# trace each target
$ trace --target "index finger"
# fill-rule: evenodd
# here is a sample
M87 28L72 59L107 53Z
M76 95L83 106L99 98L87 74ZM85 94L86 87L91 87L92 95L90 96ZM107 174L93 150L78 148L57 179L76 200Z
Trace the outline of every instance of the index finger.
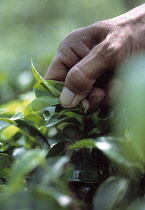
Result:
M58 55L56 55L56 56L53 60L47 71L45 75L45 79L47 80L51 80L64 81L68 71L68 69L60 59Z
M46 79L56 80L61 81L65 81L66 76L68 72L75 64L79 62L81 58L78 56L74 49L73 49L67 45L62 45L59 49L58 53L57 54L53 60L51 64L46 73L45 78Z

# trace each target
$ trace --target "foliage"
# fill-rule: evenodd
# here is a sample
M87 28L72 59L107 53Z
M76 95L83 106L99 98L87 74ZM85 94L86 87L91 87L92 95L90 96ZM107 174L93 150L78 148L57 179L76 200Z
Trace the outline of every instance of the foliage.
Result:
M111 111L101 107L94 111L87 111L83 102L73 109L65 109L60 105L59 96L63 87L61 83L49 80L45 81L36 70L32 62L32 72L37 81L34 87L36 98L25 108L24 113L20 112L13 115L4 111L6 105L2 107L0 114L0 189L1 193L0 204L1 209L93 209L105 210L126 209L144 209L144 200L143 196L145 192L144 187L145 162L144 143L144 118L143 116L145 103L143 93L145 89L144 74L144 65L142 57L136 61L127 66L121 67L127 71L132 70L132 76L130 80L125 76L127 86L124 90L118 106ZM140 74L136 74L135 69L140 66ZM139 108L138 112L135 111Z

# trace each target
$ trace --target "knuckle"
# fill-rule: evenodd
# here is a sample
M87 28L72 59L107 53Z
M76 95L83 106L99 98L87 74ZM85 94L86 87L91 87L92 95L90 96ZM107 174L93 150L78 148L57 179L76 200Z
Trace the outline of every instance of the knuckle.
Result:
M68 52L72 51L76 54L81 58L82 58L88 54L92 48L92 44L90 40L92 40L92 36L90 32L90 29L86 27L87 28L80 28L73 31L69 34L66 37L59 46L58 51L59 52L65 53L64 50L65 52L68 48L70 51ZM66 53L67 55L67 52Z
M58 53L60 57L61 59L62 57L62 59L66 57L69 57L71 53L71 49L69 45L65 44L66 45L61 45L60 49L59 49Z
M66 45L62 45L62 46L59 51L58 54L59 59L61 62L62 63L63 63L68 69L72 67L72 63L73 63L75 59L74 52L70 46Z
M89 86L90 82L88 81L88 77L83 73L82 68L83 67L79 68L81 67L77 65L71 69L68 74L68 80L66 80L66 86L69 86L71 90L75 91L73 92L80 94L78 95L83 95L85 93L89 91Z
M67 51L65 50L69 48L69 43L65 42L63 42L59 45L58 52L59 53L64 53L64 51Z
M106 62L110 62L109 63L113 61L114 63L115 61L115 60L121 48L122 44L119 40L113 37L109 38L107 37L105 41L103 42L101 47L99 51L99 57L103 57L103 58Z
M64 45L70 45L70 41L71 42L77 38L75 37L78 37L82 31L84 29L81 28L80 28L73 30L73 31L66 35L66 36L62 42L61 43L59 47L59 48Z
M80 29L77 29L68 34L60 44L58 48L58 52L60 52L64 54L65 54L69 53L67 52L73 49L77 48L78 44L80 44L81 40L81 37L83 29L79 28Z
M94 39L96 39L100 42L102 42L107 36L109 34L113 31L114 27L115 27L110 20L102 20L104 21L99 21L92 25L93 27L92 26L94 33L93 32L94 36Z
M79 28L74 30L69 34L72 36L77 35L81 33L83 29L81 28Z
M121 42L117 39L119 38L117 38L113 36L111 38L110 36L108 40L107 41L106 50L109 55L109 51L111 55L116 55L114 54L118 53L119 50L121 46Z
M120 43L116 42L111 42L113 43L110 43L107 49L107 54L105 55L109 57L112 56L110 57L117 55L121 47Z

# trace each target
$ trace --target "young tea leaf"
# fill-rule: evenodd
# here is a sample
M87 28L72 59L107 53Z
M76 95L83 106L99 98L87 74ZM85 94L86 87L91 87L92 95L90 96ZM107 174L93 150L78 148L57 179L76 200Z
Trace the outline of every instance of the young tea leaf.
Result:
M51 81L48 80L47 82L45 79L38 73L33 64L33 62L31 61L31 67L32 67L32 71L37 81L40 83L43 83L54 96L58 97L60 96L60 91L58 89L60 89L60 86L62 86L63 87L63 84L59 83L60 84L59 87L55 84L59 82ZM58 87L58 89L54 87L57 86Z
M41 110L50 106L54 106L55 105L60 104L60 102L59 98L57 98L53 96L44 96L40 97L31 102L27 107L25 111L25 115L27 115L31 113L33 109L34 112Z
M36 96L38 99L38 97L47 96L54 96L43 83L36 83L33 88Z

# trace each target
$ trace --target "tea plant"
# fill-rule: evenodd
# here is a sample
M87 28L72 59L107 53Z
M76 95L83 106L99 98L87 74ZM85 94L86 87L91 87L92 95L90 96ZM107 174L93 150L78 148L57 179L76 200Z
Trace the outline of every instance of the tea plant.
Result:
M86 110L85 104L81 103L76 107L72 109L64 109L60 104L59 97L64 84L57 82L43 79L32 64L32 70L37 82L34 86L34 90L36 97L25 109L23 113L17 113L13 116L8 118L6 113L1 108L0 129L0 189L1 193L0 204L1 209L86 209L101 209L99 210L131 209L135 208L142 209L145 204L141 196L145 194L144 185L145 162L144 147L144 120L141 121L142 127L140 126L141 110L144 110L145 99L136 105L140 107L139 117L135 112L136 107L132 106L132 98L127 97L132 87L134 87L136 79L132 80L128 85L126 93L122 101L124 101L122 108L109 111L101 107L92 112ZM145 90L143 78L144 74L142 70L141 76L139 82L143 91ZM139 94L140 88L137 87L133 97L140 101ZM128 117L128 108L132 118L131 123L125 122ZM133 121L137 120L137 126L134 127ZM136 63L132 66L127 68L136 68ZM142 63L142 60L137 61Z

